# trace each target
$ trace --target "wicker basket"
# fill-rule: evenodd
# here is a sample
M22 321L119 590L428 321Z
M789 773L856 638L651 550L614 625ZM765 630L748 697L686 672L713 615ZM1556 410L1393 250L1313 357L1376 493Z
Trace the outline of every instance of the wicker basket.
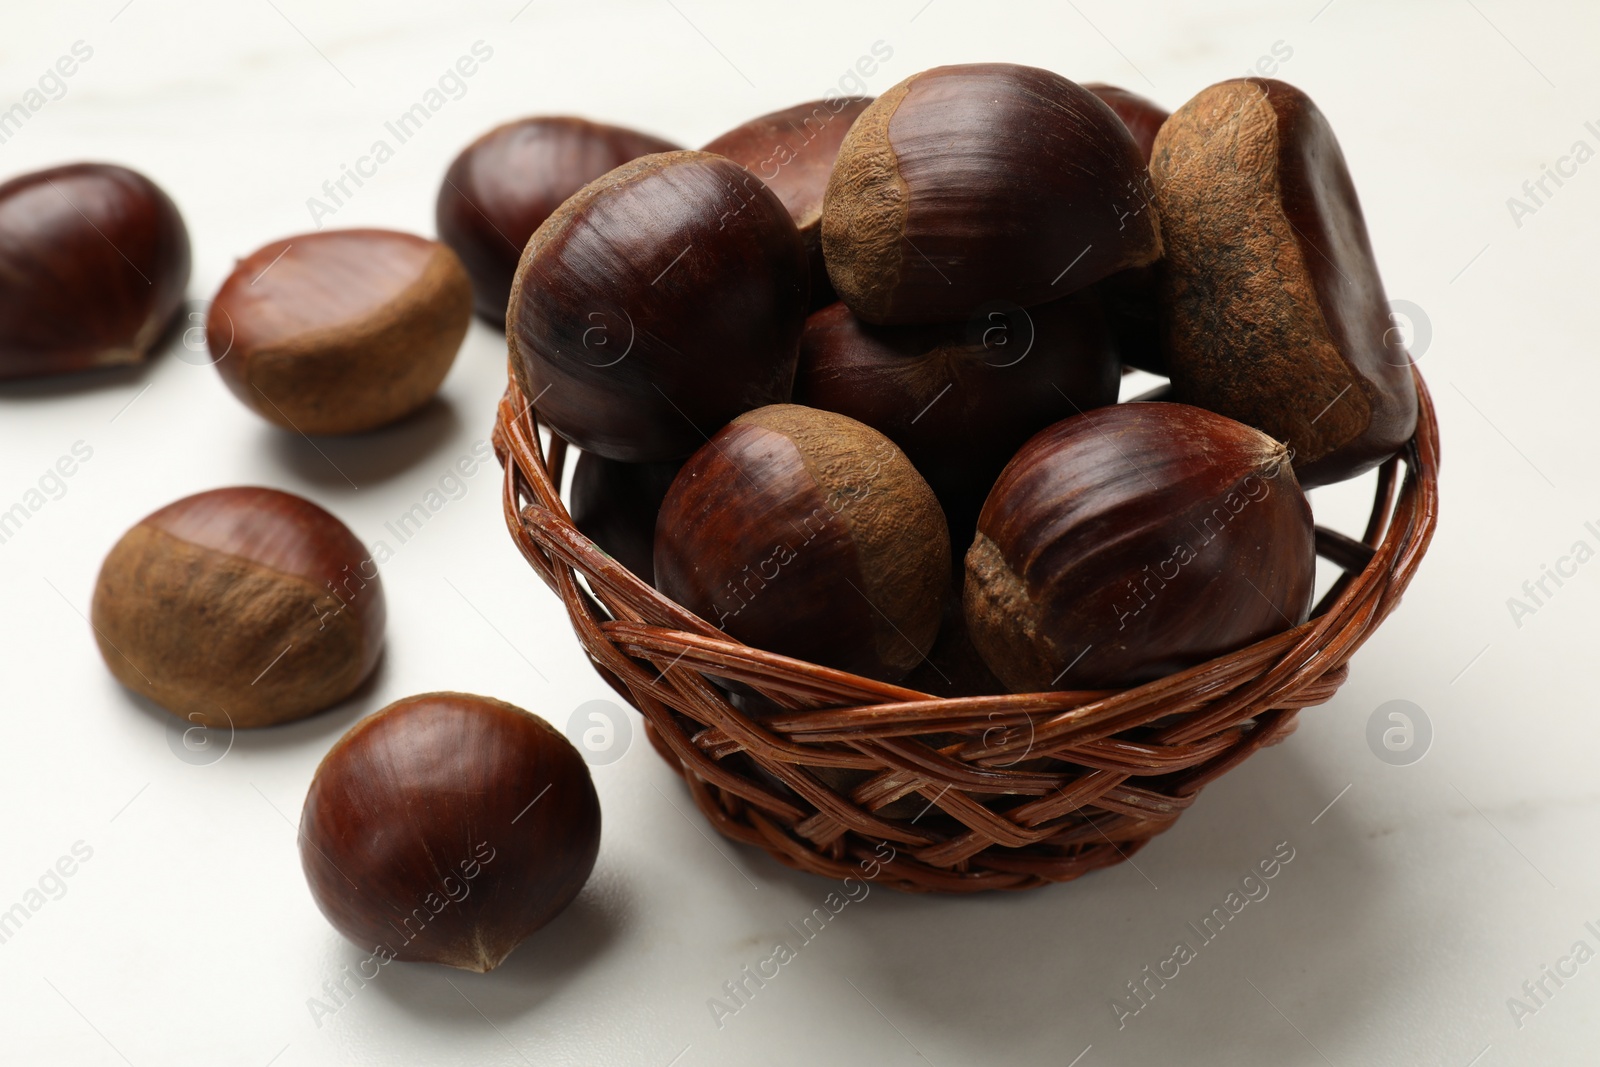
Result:
M1436 524L1438 443L1433 403L1418 375L1419 420L1413 441L1380 469L1372 514L1361 541L1318 527L1317 551L1345 572L1302 626L1201 665L1127 691L1068 691L943 699L743 646L645 584L576 530L559 495L566 444L555 437L546 456L536 417L513 381L500 404L493 442L505 471L504 506L510 532L527 561L565 603L573 626L601 675L644 716L653 745L684 778L702 813L727 837L760 847L793 867L839 880L871 868L878 883L909 891L962 892L1028 888L1066 880L1125 859L1174 822L1205 784L1293 730L1298 709L1328 701L1346 678L1349 658L1396 606L1428 546ZM706 676L739 681L782 707L752 719Z

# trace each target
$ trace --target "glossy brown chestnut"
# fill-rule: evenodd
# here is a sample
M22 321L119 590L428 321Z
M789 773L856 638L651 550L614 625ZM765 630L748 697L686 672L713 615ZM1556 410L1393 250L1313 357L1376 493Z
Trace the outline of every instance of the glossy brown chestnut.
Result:
M471 278L476 310L485 320L503 326L515 270L529 237L559 205L587 183L642 155L675 150L680 146L644 133L571 117L530 117L498 126L478 138L458 155L445 174L436 203L436 222L440 240L457 252Z
M438 692L401 699L358 723L334 745L317 769L302 812L299 853L316 905L343 936L381 959L438 963L479 972L496 968L525 938L552 920L578 895L596 862L602 815L589 771L575 747L545 721L502 701L460 693Z
M816 310L837 299L828 277L821 246L821 220L824 194L843 139L856 118L871 102L871 98L831 96L825 99L804 103L750 120L707 143L703 150L728 157L743 166L775 193L790 212L805 242L811 269L811 307Z
M344 700L373 671L381 649L386 613L383 590L376 566L359 540L335 517L304 498L266 488L241 487L212 490L182 499L151 514L125 533L105 559L95 588L91 617L100 651L113 675L124 685L190 722L214 728L266 726L307 716Z
M1138 403L1103 408L1059 423L1033 438L1003 471L980 515L978 535L966 557L965 613L972 639L989 667L1015 692L1114 687L1144 683L1252 643L1305 620L1316 571L1312 516L1281 442L1209 411L1180 404Z
M575 526L602 549L645 582L653 585L654 532L661 504L682 463L633 464L610 460L588 453L581 453L575 466L570 492L570 513Z
M1145 97L1122 88L1103 83L1085 83L1083 87L1107 104L1129 130L1140 150L1145 162L1149 162L1156 134L1169 115L1168 111Z
M0 379L46 375L143 362L182 305L191 267L190 239L173 200L144 175L116 165L80 163L25 174L0 185Z
M903 677L921 660L935 640L951 566L945 519L929 487L900 450L879 432L844 416L796 405L774 405L739 416L689 459L669 490L658 519L655 553L656 584L659 590L733 637L754 647L887 681Z
M374 429L415 412L435 394L454 360L471 319L471 286L458 258L445 245L409 234L386 230L354 229L315 232L272 242L238 263L213 300L207 319L207 342L224 381L239 400L273 423L305 434L348 434Z
M1148 264L1160 256L1161 244L1154 211L1148 207L1146 167L1132 136L1113 111L1086 89L1048 71L1004 63L936 67L892 87L863 112L845 138L826 193L822 226L827 269L840 298L859 316L876 324L963 321L984 301L1004 300L1025 306L1057 300L1119 270Z
M1290 446L1300 483L1312 487L1354 476L1390 457L1414 432L1417 404L1409 358L1393 325L1355 190L1338 143L1325 117L1305 94L1281 81L1250 78L1223 82L1206 89L1172 115L1156 140L1152 172L1168 255L1161 276L1170 375L1180 398L1257 427Z
M685 457L738 413L789 399L809 292L804 244L782 201L735 162L709 153L675 152L644 156L587 185L553 213L530 240L519 265L507 314L512 367L520 387L555 433L588 452L623 461L652 462Z
M1010 457L1038 430L1077 413L1117 401L1119 362L1096 297L1085 293L1028 309L1007 305L992 305L965 324L887 327L864 323L841 302L813 314L806 323L796 384L796 403L838 412L873 427L896 443L928 481L947 511L953 538L965 544L989 488Z

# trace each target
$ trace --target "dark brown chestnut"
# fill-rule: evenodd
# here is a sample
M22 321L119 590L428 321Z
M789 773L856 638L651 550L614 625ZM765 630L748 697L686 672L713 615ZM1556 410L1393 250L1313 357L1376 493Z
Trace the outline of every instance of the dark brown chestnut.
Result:
M1005 468L982 510L977 537L966 557L965 614L973 640L988 666L1015 692L1139 685L1296 626L1307 617L1316 569L1311 510L1295 479L1286 447L1260 432L1205 410L1180 404L1138 403L1103 408L1064 421L1035 436Z
M1125 366L1164 376L1168 374L1165 352L1165 337L1161 322L1159 273L1162 265L1158 263L1145 267L1132 268L1107 277L1093 287L1101 302L1118 357Z
M380 959L429 962L480 972L496 968L528 936L552 920L578 895L594 866L600 841L601 811L588 768L573 745L545 721L503 701L460 693L438 692L401 699L358 723L334 745L317 769L302 811L299 842L302 865L318 907L340 933Z
M750 120L707 143L703 150L728 157L741 164L776 194L790 212L806 244L811 270L811 307L816 310L837 299L828 278L821 245L821 218L825 191L843 139L856 118L871 102L871 98L831 96L825 99L804 103Z
M1111 274L1097 285L1120 356L1126 365L1161 375L1167 374L1160 320L1157 274L1159 263ZM1155 137L1170 113L1149 99L1121 88L1101 83L1089 83L1084 86L1109 106L1129 130L1148 165Z
M1083 87L1107 104L1129 130L1140 150L1145 162L1149 163L1156 134L1169 115L1167 110L1145 97L1122 88L1103 83L1085 83Z
M1006 688L984 661L972 640L966 624L961 588L964 584L964 565L956 578L957 587L946 597L939 634L927 657L901 683L905 687L937 697L952 698L1005 693Z
M654 533L661 504L682 463L677 462L638 464L610 460L588 453L581 453L575 466L570 492L570 512L574 525L601 548L646 583L653 584Z
M898 447L878 432L845 416L796 405L773 405L739 416L689 459L675 480L661 508L656 532L655 571L657 589L735 638L754 647L887 681L905 676L934 643L950 572L949 540L944 517L929 487Z
M841 302L815 313L806 321L795 402L843 414L873 427L896 443L928 481L947 511L953 537L965 544L989 488L1009 459L1036 431L1077 413L1117 401L1119 363L1097 299L1085 293L1026 309L1012 305L991 305L965 324L885 327L862 322Z
M680 146L642 132L572 117L530 117L497 126L477 139L458 155L447 170L437 197L436 222L440 239L457 253L471 277L476 311L489 322L502 326L517 265L529 237L560 204L590 181L642 155L675 150Z
M348 434L378 428L414 412L435 394L455 359L471 319L471 285L457 256L443 244L406 233L371 228L308 233L273 242L240 261L217 293L207 318L207 340L225 384L242 402L273 423L305 434Z
M359 540L333 515L303 498L267 488L235 487L188 496L151 514L123 535L104 560L94 592L91 618L102 657L119 682L190 722L215 728L264 726L305 717L346 699L372 671L381 649L387 609L377 568Z
M556 433L584 450L617 460L652 463L686 456L733 417L748 409L789 399L808 298L807 266L803 242L782 201L734 161L707 152L670 152L642 157L585 186L546 220L527 245L513 287L506 320L513 372L522 391Z
M826 193L823 216L823 244L829 275L841 299L861 318L880 324L963 321L984 301L1004 300L1026 306L1062 298L1116 271L1147 264L1160 257L1161 245L1155 214L1148 206L1147 169L1131 134L1110 108L1082 86L1038 68L992 63L941 67L914 75L887 91L862 113L845 138Z
M0 185L0 345L0 379L47 375L143 362L182 306L191 266L190 238L178 210L166 193L140 173L110 164L78 163L22 175Z
M1414 433L1417 402L1410 361L1392 322L1359 202L1339 145L1324 115L1304 93L1278 80L1250 78L1219 82L1175 111L1157 137L1151 170L1168 253L1161 275L1169 370L1179 398L1252 425L1289 445L1301 484L1311 487L1352 477L1392 456Z

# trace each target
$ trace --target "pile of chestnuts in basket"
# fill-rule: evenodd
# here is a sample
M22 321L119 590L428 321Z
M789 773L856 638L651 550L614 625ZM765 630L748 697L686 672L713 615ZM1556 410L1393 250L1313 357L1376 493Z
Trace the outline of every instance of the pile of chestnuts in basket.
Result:
M1215 84L1170 115L1137 95L1014 64L969 64L917 73L873 100L835 96L750 121L697 151L651 151L593 178L547 214L511 268L496 235L447 195L440 200L481 295L510 291L505 317L512 375L544 424L580 450L571 495L574 523L639 577L743 644L938 695L1129 687L1192 666L1305 621L1315 578L1314 525L1304 489L1352 477L1384 461L1413 435L1417 404L1409 357L1397 341L1352 182L1328 121L1304 93L1279 81L1249 78ZM471 178L531 144L560 142L566 159L598 159L627 139L610 128L532 124L496 131L456 162L465 187L493 199L506 176ZM1168 376L1161 398L1116 403L1125 365Z
M1171 114L1127 91L991 62L929 69L870 99L836 95L751 120L692 152L637 131L560 116L511 121L468 145L449 167L437 198L438 241L387 229L328 230L272 241L240 260L211 303L204 335L222 382L245 406L290 433L359 435L426 407L451 367L474 312L506 332L511 376L544 425L580 450L569 494L573 523L629 572L745 645L937 696L1133 687L1303 623L1315 580L1314 526L1305 490L1356 476L1389 458L1413 436L1418 401L1409 358L1396 336L1350 174L1326 118L1302 91L1251 77L1214 84ZM486 971L575 898L596 861L601 810L581 753L540 718L491 698L441 691L402 699L356 724L322 760L302 811L302 866L323 914L378 962L414 958ZM225 486L159 507L127 531L102 563L91 609L96 642L117 680L199 730L267 727L312 715L350 698L375 672L388 618L375 555L333 514L294 493ZM0 379L141 363L170 331L190 276L190 237L174 203L147 177L110 164L71 164L0 184ZM1156 393L1118 403L1127 367L1169 378Z

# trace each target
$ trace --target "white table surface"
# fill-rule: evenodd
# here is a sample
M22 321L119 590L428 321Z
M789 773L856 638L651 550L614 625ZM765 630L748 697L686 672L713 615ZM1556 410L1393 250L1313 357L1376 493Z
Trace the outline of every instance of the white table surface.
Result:
M167 352L136 373L0 387L0 504L11 505L80 440L94 455L1 551L0 910L24 899L63 855L93 853L0 949L0 1060L7 1064L913 1064L1571 1064L1599 1062L1600 960L1530 1001L1522 989L1582 942L1600 950L1596 680L1600 562L1582 566L1534 614L1515 620L1506 602L1600 523L1593 251L1600 217L1600 163L1586 163L1518 225L1506 201L1581 140L1600 149L1600 9L1579 3L1472 0L1153 3L914 0L763 5L714 0L394 2L99 0L7 5L0 17L0 109L81 39L94 55L0 152L0 175L87 157L132 164L171 191L193 232L197 308L241 255L311 224L306 203L480 39L494 56L328 223L432 231L435 187L453 153L491 124L529 113L581 113L697 144L749 116L825 93L878 40L892 48L869 92L936 63L1004 59L1126 85L1170 105L1287 49L1280 73L1314 95L1340 133L1392 297L1419 307L1432 335L1421 356L1444 426L1443 524L1404 605L1360 653L1337 699L1303 714L1299 731L1208 789L1186 817L1127 864L1062 887L979 899L910 898L880 888L844 911L720 1029L707 1003L834 887L714 837L639 731L622 759L593 769L606 820L598 867L578 902L489 976L393 964L330 1017L314 1018L307 1001L365 953L338 937L314 907L300 870L293 826L317 760L351 723L400 696L441 687L495 694L562 725L582 702L613 696L583 660L558 603L519 559L502 525L495 468L481 472L382 568L391 608L388 651L375 684L338 709L288 727L240 735L215 763L178 759L165 714L123 692L101 665L84 618L101 558L125 528L170 499L223 484L271 484L318 500L371 542L488 434L504 371L502 341L476 323L435 407L409 423L359 439L310 442L267 425L236 403L213 370ZM1282 841L1294 854L1269 887L1121 1029L1112 1003ZM1421 707L1434 734L1425 759L1394 767L1368 747L1368 718L1391 699ZM1366 484L1315 494L1321 521L1359 525Z

